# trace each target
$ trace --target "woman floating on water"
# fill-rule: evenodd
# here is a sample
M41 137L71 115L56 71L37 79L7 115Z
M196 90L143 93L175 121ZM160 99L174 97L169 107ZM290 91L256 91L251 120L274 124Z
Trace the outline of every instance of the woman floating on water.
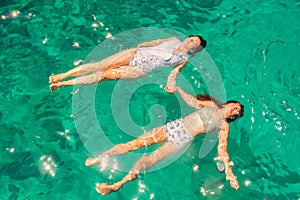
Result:
M193 54L205 48L207 42L200 36L190 36L182 42L175 37L156 40L139 44L136 48L127 49L113 55L98 62L84 64L73 69L65 73L54 75L49 77L50 86L51 92L59 88L59 87L80 84L89 84L106 80L127 79L125 80L135 79L146 75L154 69L166 66L184 66L188 60L188 54ZM81 76L70 80L59 82L62 80L72 76Z
M166 91L173 93L177 91L188 105L197 109L197 111L183 118L172 121L163 126L155 128L133 140L124 144L118 144L113 147L96 158L88 158L86 161L86 166L91 166L97 164L101 164L102 160L109 157L124 154L142 147L164 142L164 144L151 154L146 156L142 156L135 164L128 174L120 181L111 185L106 184L104 183L96 186L96 189L100 194L105 195L118 190L126 183L137 178L142 169L148 169L161 160L178 151L193 141L194 137L201 134L219 131L218 157L219 163L223 163L225 170L226 178L230 183L232 188L236 189L240 188L238 182L232 171L232 167L228 152L227 151L227 144L230 126L229 123L243 116L244 110L244 106L240 103L236 101L228 101L223 104L208 95L199 94L196 98L188 94L180 88L176 87L176 83L173 75L173 79L169 77L168 87L166 87ZM174 68L173 74L178 74L181 68Z

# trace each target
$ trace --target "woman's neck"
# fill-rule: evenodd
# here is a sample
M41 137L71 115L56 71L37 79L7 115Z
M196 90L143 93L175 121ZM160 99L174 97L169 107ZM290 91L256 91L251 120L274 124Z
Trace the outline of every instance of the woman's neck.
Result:
M173 53L183 53L181 52L187 53L187 52L186 48L185 48L181 46L178 47L178 48L173 51Z
M218 108L216 107L213 111L214 116L219 119L221 120L225 120L226 119L225 108L221 107L223 108Z

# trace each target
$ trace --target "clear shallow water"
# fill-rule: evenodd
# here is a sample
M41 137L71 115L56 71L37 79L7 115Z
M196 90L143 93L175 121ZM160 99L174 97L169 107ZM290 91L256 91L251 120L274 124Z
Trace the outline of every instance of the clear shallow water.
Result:
M75 1L45 1L41 3L34 1L5 1L0 3L1 24L0 59L0 121L1 125L0 154L0 191L1 199L165 199L299 199L300 190L299 121L299 61L300 45L299 26L299 12L300 3L296 1L255 1L244 3L237 1L187 1L169 2L155 1L139 3L131 1L99 1L95 2ZM49 92L48 75L69 70L75 61L84 60L91 50L108 37L130 29L148 26L166 28L186 34L202 34L208 42L207 51L215 62L223 78L227 98L240 100L246 107L245 116L232 126L230 135L228 151L235 162L234 170L242 187L237 191L232 190L222 174L216 172L213 160L216 154L216 147L203 159L198 158L199 149L205 137L198 137L186 152L172 164L160 170L147 173L135 181L124 186L119 192L104 197L97 194L94 189L95 182L113 182L119 180L126 173L121 171L112 172L107 169L100 173L96 168L88 168L84 166L84 160L91 155L80 140L73 117L74 113L72 88L63 88L54 93ZM130 101L130 112L134 121L141 126L148 126L151 114L148 110L160 100L170 100L163 104L170 120L178 117L173 96L166 95L160 87L145 86L136 91ZM113 120L110 95L116 85L114 81L99 84L96 94L95 110L107 137L115 144L133 139L117 127ZM205 87L197 88L201 78L192 79L193 71L184 68L183 74L189 81L195 93L205 93ZM19 10L15 18L9 17L13 10ZM120 157L119 165L129 161ZM192 169L196 166L200 167L197 172Z

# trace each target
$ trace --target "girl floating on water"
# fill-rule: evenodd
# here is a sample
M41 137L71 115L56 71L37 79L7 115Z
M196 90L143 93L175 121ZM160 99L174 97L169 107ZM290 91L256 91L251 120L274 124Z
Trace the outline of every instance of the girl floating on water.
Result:
M98 62L84 64L73 69L65 73L54 75L49 77L50 86L51 92L59 88L59 87L80 84L89 84L106 80L112 80L123 79L127 80L134 79L144 76L148 73L155 69L166 66L184 66L188 60L188 54L193 54L205 48L207 42L200 36L190 36L182 42L175 37L156 40L139 44L136 48L127 49L113 55ZM62 80L72 76L81 76L70 80L59 82Z
M122 180L111 185L105 183L101 184L97 184L96 189L100 194L105 195L118 190L126 183L137 178L142 169L148 169L161 160L178 151L193 141L194 137L198 135L217 131L219 132L218 157L219 163L222 163L224 167L226 175L226 179L230 182L232 188L236 189L240 188L238 182L232 171L232 167L228 152L227 151L227 144L230 127L229 122L232 122L243 116L244 110L244 106L237 101L228 101L223 104L208 95L200 94L194 97L187 93L179 87L176 86L175 79L180 70L180 66L172 71L173 76L168 78L168 86L164 89L171 93L178 92L188 105L197 109L197 111L185 117L170 122L163 126L155 128L133 140L124 144L118 144L113 147L96 158L88 158L85 163L87 167L97 164L101 164L102 160L114 156L124 154L142 147L164 142L158 149L149 155L143 156L136 162L130 171Z

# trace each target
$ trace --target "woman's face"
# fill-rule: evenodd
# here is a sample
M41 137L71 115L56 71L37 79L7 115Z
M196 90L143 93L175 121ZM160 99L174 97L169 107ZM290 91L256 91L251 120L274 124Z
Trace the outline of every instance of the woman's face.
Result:
M192 53L196 52L196 50L200 45L201 41L200 41L199 37L195 36L193 37L189 37L184 40L182 44L182 46L187 50L185 51L190 52Z
M229 103L225 105L225 112L226 118L231 118L233 115L240 114L241 110L242 109L240 104L238 103Z

